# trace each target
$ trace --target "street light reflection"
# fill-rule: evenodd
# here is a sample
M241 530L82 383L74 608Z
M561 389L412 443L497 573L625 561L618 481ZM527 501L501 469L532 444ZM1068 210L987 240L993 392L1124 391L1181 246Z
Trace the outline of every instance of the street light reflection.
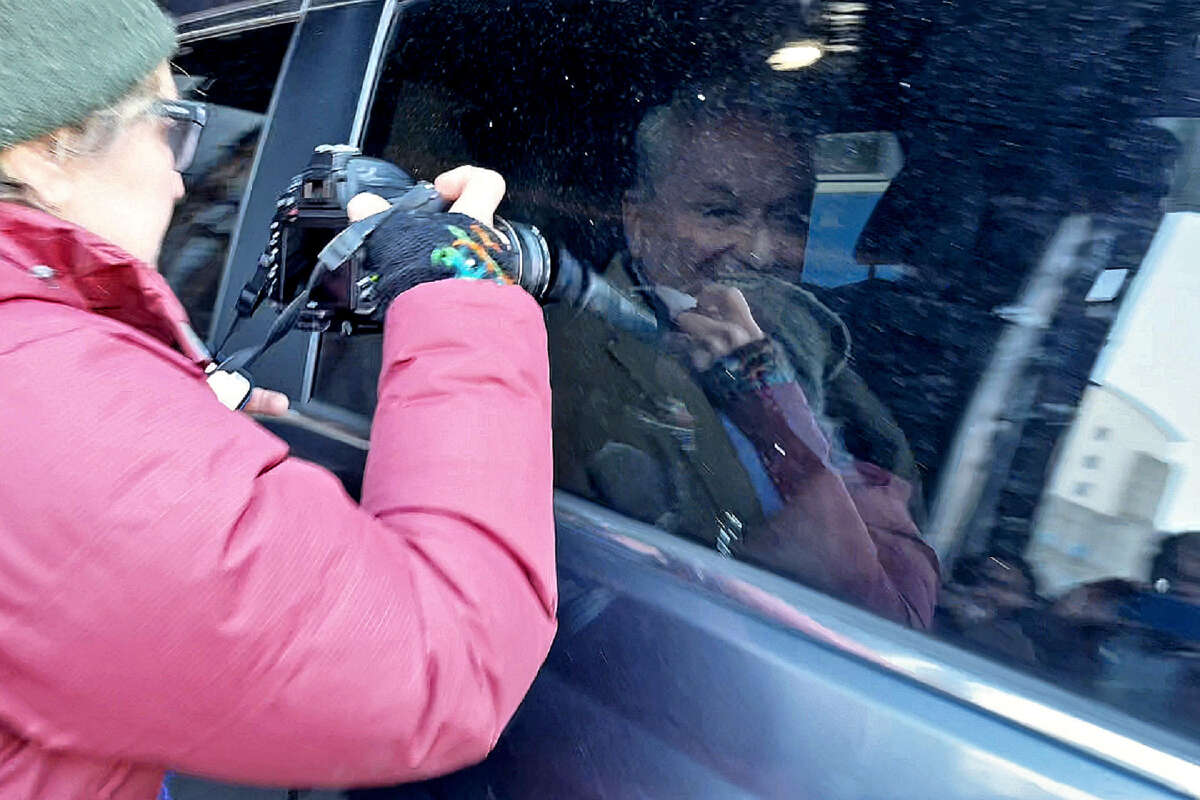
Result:
M817 41L795 41L787 43L775 51L767 60L768 65L775 71L788 71L806 68L816 63L825 54L822 46Z

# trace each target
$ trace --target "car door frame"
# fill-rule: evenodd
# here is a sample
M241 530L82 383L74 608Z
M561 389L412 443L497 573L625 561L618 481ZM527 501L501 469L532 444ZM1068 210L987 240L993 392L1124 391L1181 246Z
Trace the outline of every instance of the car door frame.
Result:
M1195 742L981 657L885 621L832 598L631 521L578 498L556 494L561 559L572 560L574 552L594 553L598 547L615 553L649 573L692 574L697 595L731 606L758 622L788 628L791 633L941 697L951 699L988 718L1001 720L1027 733L1141 779L1164 790L1189 795L1200 785L1200 749ZM357 87L352 118L342 112L327 129L307 128L287 148L276 142L281 113L295 114L298 99L285 96L308 78L294 58L311 13L344 5L379 6L379 0L316 4L306 1L263 4L271 14L231 20L219 10L186 21L184 41L192 42L265 24L294 21L297 29L280 73L218 294L218 308L230 308L243 279L252 240L265 225L275 186L313 145L340 138L360 146L381 72L386 46L412 0L383 0ZM289 361L302 369L268 369L269 377L298 397L296 420L276 429L301 428L364 454L369 445L360 418L311 399L320 337L305 334L275 352L274 363ZM746 603L747 592L764 593L780 603L774 612ZM214 334L224 317L214 313Z

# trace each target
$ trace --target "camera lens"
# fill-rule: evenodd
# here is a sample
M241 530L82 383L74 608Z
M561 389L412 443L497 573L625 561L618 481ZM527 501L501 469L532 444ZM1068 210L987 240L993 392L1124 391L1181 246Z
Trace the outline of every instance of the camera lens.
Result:
M514 223L496 215L495 227L506 236L512 247L515 257L517 283L538 301L545 300L551 286L553 275L552 259L549 245L545 238L535 226L523 223Z

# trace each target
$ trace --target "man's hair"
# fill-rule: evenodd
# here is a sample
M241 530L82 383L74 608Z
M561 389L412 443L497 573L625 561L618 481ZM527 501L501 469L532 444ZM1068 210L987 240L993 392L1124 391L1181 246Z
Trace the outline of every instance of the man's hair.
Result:
M757 87L750 88L725 86L710 90L693 90L678 93L672 101L650 109L638 125L634 144L636 161L632 194L637 199L651 198L660 179L676 164L681 150L692 145L698 132L730 124L763 131L768 137L796 150L799 159L811 152L813 138L826 130L822 110L817 104L801 103L794 97L776 96Z

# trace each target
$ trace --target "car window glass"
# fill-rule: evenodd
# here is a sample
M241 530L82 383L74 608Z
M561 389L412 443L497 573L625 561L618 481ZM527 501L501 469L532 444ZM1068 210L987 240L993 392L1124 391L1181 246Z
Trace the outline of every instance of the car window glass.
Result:
M209 333L218 288L272 94L292 32L292 25L277 25L184 44L173 61L181 96L206 103L208 117L193 164L184 175L187 193L178 206L164 242L159 267L187 309L194 327L202 336Z
M386 59L364 147L426 179L463 161L498 168L509 182L505 216L538 225L553 245L640 311L632 316L552 303L548 306L558 487L600 504L1163 724L1195 734L1200 704L1200 542L1194 457L1200 430L1190 387L1200 372L1186 345L1200 294L1191 253L1200 252L1198 10L1171 2L993 3L984 8L943 3L606 3L558 1L489 7L473 2L429 2L406 5ZM326 337L313 396L370 417L379 365L379 339ZM444 42L472 42L468 58Z

